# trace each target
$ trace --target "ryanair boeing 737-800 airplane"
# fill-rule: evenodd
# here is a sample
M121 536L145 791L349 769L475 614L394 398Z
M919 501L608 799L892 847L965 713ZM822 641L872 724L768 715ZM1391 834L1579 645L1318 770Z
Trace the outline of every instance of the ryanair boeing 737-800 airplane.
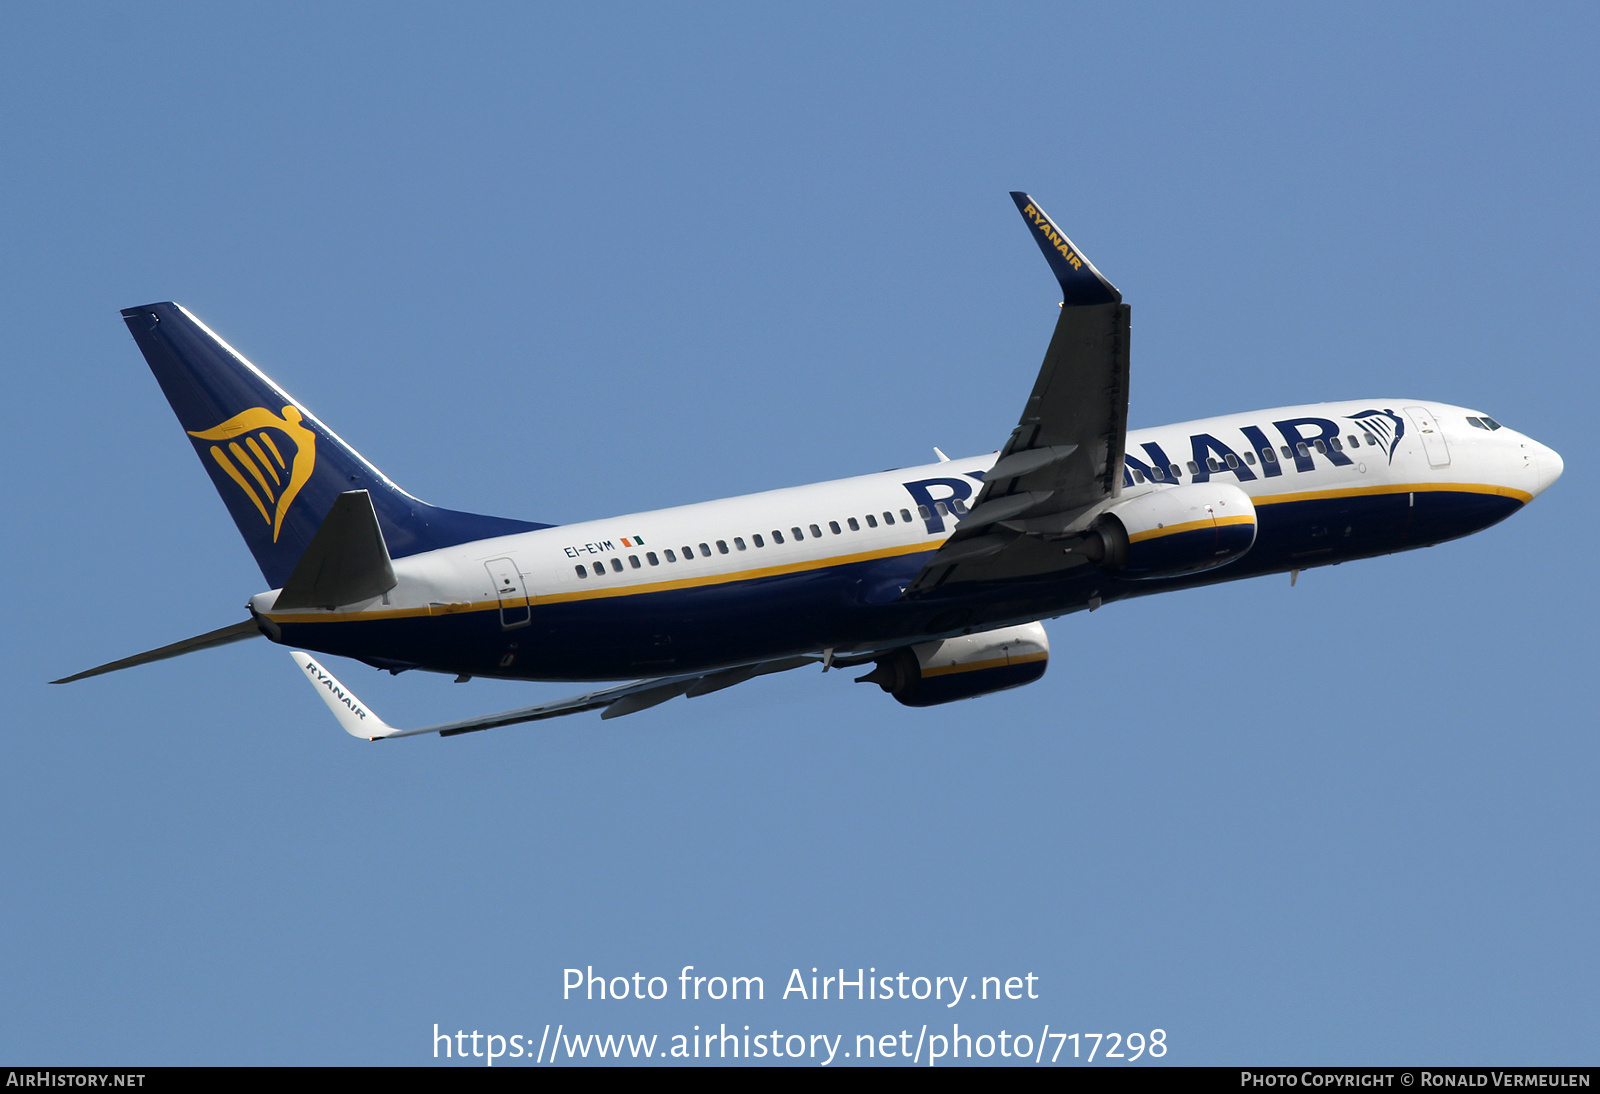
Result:
M249 620L57 681L61 683L259 635L285 646L350 734L371 739L426 733L456 734L599 708L604 719L808 664L874 667L863 676L908 706L934 705L1032 682L1045 673L1049 644L1039 621L1130 597L1424 547L1484 529L1513 513L1557 480L1564 465L1555 451L1475 410L1412 399L1372 399L1279 408L1127 433L1129 312L1119 293L1025 193L1012 195L1064 291L1059 321L1017 427L994 454L753 495L559 527L442 509L408 495L182 307L168 302L124 310L125 321L271 587L249 599ZM412 730L388 726L305 651L351 656L377 668L549 681L640 680L522 709Z

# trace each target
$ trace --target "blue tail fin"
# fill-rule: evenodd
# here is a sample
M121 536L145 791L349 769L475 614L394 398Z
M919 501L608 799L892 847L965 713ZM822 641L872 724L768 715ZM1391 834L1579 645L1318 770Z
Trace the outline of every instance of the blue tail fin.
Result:
M121 314L268 582L282 586L341 492L368 490L391 556L396 558L480 539L542 528L546 525L442 509L422 502L403 491L181 306L168 302L124 310Z

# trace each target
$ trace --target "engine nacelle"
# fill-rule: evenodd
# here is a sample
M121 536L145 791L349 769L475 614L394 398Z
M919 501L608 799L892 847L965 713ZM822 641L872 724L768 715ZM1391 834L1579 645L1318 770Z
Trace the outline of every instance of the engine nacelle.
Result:
M1139 579L1177 576L1212 569L1239 558L1249 550L1256 539L1256 510L1249 496L1231 483L1207 483L1157 489L1118 503L1102 513L1086 546L1074 549L1095 559L1106 571L1120 577Z
M896 649L878 660L873 671L856 682L874 682L904 705L916 707L931 706L1027 684L1039 679L1047 669L1049 650L1048 638L1040 622L1026 624Z

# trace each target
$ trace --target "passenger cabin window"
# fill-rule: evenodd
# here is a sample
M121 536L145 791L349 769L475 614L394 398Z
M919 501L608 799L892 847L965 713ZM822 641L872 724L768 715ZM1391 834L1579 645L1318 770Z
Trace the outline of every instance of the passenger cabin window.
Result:
M719 539L716 543L718 552L725 555L729 553L729 548L727 542Z
M613 572L620 573L623 569L622 561L618 558L612 558L610 562Z
M1296 445L1296 450L1301 457L1309 458L1310 453L1306 443L1301 442Z
M1179 465L1174 464L1169 466L1169 475L1173 480L1177 480L1181 478L1181 471Z
M868 528L874 528L878 527L878 522L875 516L868 514L865 518Z
M735 548L740 551L745 551L747 548L745 542L742 537L735 537L733 541Z
M935 502L935 510L941 517L950 515L946 504L942 501Z
M711 554L710 546L705 542L699 543L699 549L701 556L709 558Z
M908 509L900 509L900 515L904 523L909 523L913 520ZM919 509L925 509L925 507L919 507Z
M1360 446L1356 437L1352 434L1347 437L1347 443L1352 448L1359 448Z
M671 549L666 549L664 553L667 563L673 563L677 561L674 551Z
M1293 453L1291 449L1288 445L1284 445L1280 448L1283 457L1286 459L1293 459Z
M885 524L891 526L895 524L895 519L891 512L885 511L883 517Z
M1164 473L1162 468L1158 466L1151 468L1151 478L1155 481L1161 481L1164 477ZM1138 477L1137 470L1136 472L1136 480Z
M856 518L852 517L847 519L847 524L851 531L860 531L860 526Z
M802 541L805 538L801 528L797 526L791 527L791 534L796 542Z
M1323 454L1327 454L1327 447L1322 439L1318 439L1313 443L1318 453Z
M822 534L817 524L812 524L808 526L811 534L814 538L820 538Z
M1370 434L1363 434L1363 441L1369 446L1376 446L1378 441Z
M1145 479L1144 474L1137 468L1132 469L1132 476L1135 483L1140 484L1144 483Z
M682 549L682 555L684 560L687 561L692 560L694 553L692 546L685 545Z
M1187 462L1188 469L1191 475L1199 474L1199 465L1194 461L1192 460Z
M925 520L931 519L931 514L927 505L919 505L917 508L918 514ZM907 523L910 522L909 512L901 511Z
M836 535L842 534L842 530L841 527L837 521L829 521L829 527L831 532Z
M949 504L954 512L958 515L965 515L968 511L964 503L959 499L952 499Z
M581 564L575 565L575 571L578 578L582 579L586 579L588 575L586 567Z
M630 566L634 569L639 569L643 567L638 556L630 555L629 560Z
M753 543L756 548L763 548L765 545L763 537L759 534L753 534L752 539Z
M774 529L771 534L775 544L784 544L784 537L781 531Z
M1263 462L1269 464L1277 462L1277 456L1270 447L1261 449L1261 454Z
M1334 437L1329 440L1329 444L1336 453L1343 450L1342 442L1338 437Z
M647 552L646 558L649 565L654 567L660 565L660 560L655 552Z
M1256 459L1254 453L1247 449L1243 454L1243 458L1247 464L1252 465L1256 464Z

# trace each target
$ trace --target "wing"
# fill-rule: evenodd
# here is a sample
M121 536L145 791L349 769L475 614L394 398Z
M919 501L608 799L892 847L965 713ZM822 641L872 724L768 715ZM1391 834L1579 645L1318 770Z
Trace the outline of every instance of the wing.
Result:
M586 693L557 701L473 718L410 729L389 726L308 654L297 651L290 654L320 694L341 725L350 735L371 740L435 733L448 736L600 709L604 720L646 709L681 695L692 697L727 688L755 677L823 661L821 656L799 656L744 665L713 672L654 678Z
M1023 413L974 503L951 536L907 589L905 596L921 595L945 583L998 580L1083 565L1082 557L1067 554L1049 541L1075 532L1074 524L1120 492L1126 430L1129 354L1129 310L1119 293L1026 193L1014 192L1012 196L1064 291L1061 314Z

